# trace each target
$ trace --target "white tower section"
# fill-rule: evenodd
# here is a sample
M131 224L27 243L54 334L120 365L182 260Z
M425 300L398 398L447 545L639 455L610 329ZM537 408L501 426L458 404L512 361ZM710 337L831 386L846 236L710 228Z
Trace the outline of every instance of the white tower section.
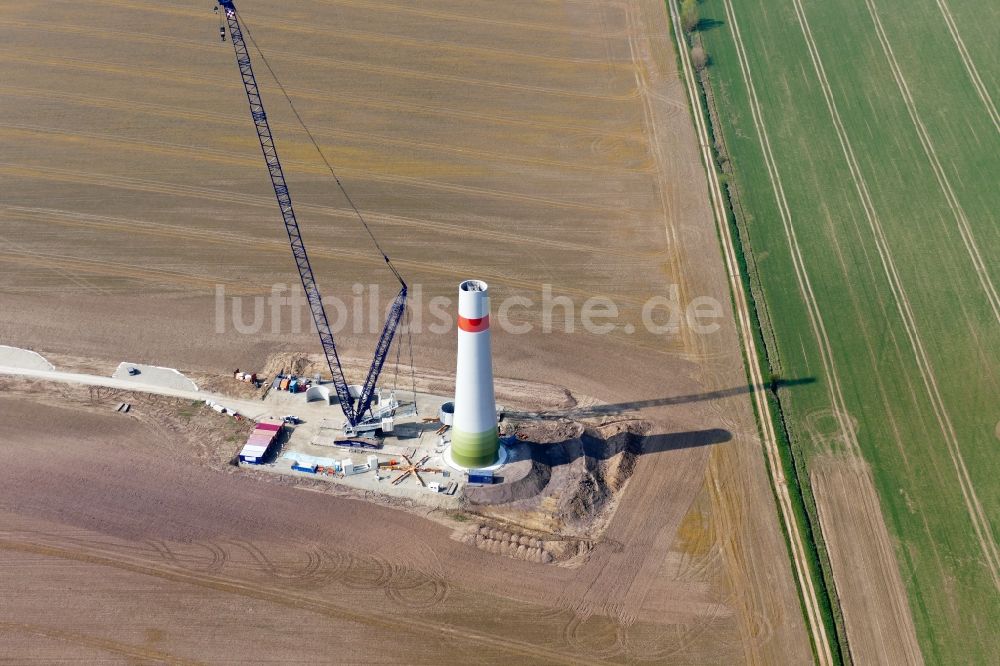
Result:
M466 280L459 285L458 324L458 343L456 377L454 422L452 432L452 458L459 465L470 468L490 466L498 460L499 443L493 381L489 312L490 304L487 283L476 280Z

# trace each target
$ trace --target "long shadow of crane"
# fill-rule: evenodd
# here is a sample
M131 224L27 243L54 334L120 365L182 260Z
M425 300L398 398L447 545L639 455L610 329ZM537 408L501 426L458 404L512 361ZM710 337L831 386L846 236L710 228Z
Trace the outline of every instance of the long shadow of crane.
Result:
M641 410L647 408L723 399L743 394L749 394L759 390L766 390L774 392L781 388L807 385L817 382L814 377L784 380L779 379L767 384L748 384L731 388L701 393L665 397L647 400L624 402L611 404L576 407L563 410L554 410L530 413L531 418L550 419L572 419L593 418ZM519 414L511 411L511 417Z

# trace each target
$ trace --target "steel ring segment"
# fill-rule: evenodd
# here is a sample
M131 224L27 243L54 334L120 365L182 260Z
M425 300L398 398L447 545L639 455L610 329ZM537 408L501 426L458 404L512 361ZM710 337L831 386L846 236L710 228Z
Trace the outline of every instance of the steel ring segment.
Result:
M469 318L458 315L458 325L461 330L466 332L475 333L482 332L488 330L490 325L489 315L486 315L480 318Z

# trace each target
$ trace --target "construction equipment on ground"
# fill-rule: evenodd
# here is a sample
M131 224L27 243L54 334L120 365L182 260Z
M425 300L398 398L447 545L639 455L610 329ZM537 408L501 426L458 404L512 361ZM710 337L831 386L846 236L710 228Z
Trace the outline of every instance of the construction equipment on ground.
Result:
M339 447L346 448L352 448L368 450L377 450L382 448L382 444L378 440L367 438L350 438L348 439L338 439L334 440L334 444Z
M375 387L406 307L408 287L379 244L361 213L350 197L286 92L246 26L241 23L233 0L218 0L218 5L222 7L250 108L251 115L300 278L334 384L339 402L346 418L345 433L351 436L361 431L357 427L381 424L386 415L376 416L369 411L375 395ZM289 190L264 108L245 39L244 32L283 93L297 119L326 165L338 187L355 213L391 272L400 284L400 289L392 305L378 341L373 359L364 382L356 393L351 391L346 381L329 322L294 211ZM412 370L412 344L410 349Z
M406 461L406 465L389 466L388 469L401 471L401 474L391 481L391 485L398 485L412 474L416 478L420 485L426 487L426 484L418 473L422 472L429 473L440 472L440 469L430 468L424 468L423 465L429 460L430 456L426 454L418 463L414 464L409 456L403 455L403 457Z

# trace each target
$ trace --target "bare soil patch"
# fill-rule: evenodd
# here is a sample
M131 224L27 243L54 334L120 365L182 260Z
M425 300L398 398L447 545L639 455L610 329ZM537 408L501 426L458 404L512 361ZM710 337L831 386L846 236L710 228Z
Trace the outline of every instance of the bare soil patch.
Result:
M851 655L855 663L900 664L923 664L923 658L918 644L905 588L899 574L892 541L885 526L876 490L867 462L825 455L814 460L810 476L816 499L821 525L830 553L834 576L844 615Z
M586 554L592 545L600 540L619 494L625 487L646 444L644 440L650 429L649 423L633 422L603 429L572 422L537 424L517 424L518 437L522 439L513 454L518 461L502 468L502 483L491 486L466 486L463 491L464 505L473 514L516 528L519 534L540 534L546 537L540 556L541 562L566 561ZM533 557L533 552L512 548L504 554ZM479 547L492 545L488 539L478 539ZM525 440L526 430L532 432L533 438Z
M526 335L495 329L499 401L557 412L593 402L612 406L608 416L654 423L653 435L727 430L732 440L640 455L625 489L605 509L607 526L576 569L505 557L455 540L456 528L383 506L229 472L217 452L218 434L194 424L194 442L137 399L137 416L80 417L74 407L43 402L0 410L0 442L18 463L0 470L1 522L20 529L0 546L4 563L26 562L24 575L3 583L5 622L22 624L16 636L34 636L49 661L97 652L131 658L344 660L349 662L542 661L807 662L810 653L746 394L742 359L728 306L717 335L655 335L641 326L641 305L656 296L730 298L663 2L506 4L476 0L427 4L321 3L306 16L272 0L248 1L240 10L385 247L425 304L423 330L413 335L415 361L430 393L450 393L455 336L430 332L426 304L437 295L453 299L460 279L486 279L497 299L522 295L536 306L512 310L513 323L533 326ZM111 369L122 359L179 368L207 388L197 373L226 377L235 368L266 371L270 355L318 349L309 322L274 321L267 305L257 333L238 332L231 297L242 297L245 322L276 283L298 287L228 44L217 43L215 18L194 0L154 5L126 0L4 4L0 117L3 245L0 249L0 342L41 349L60 368L66 360ZM350 299L354 282L393 294L390 276L330 184L271 82L261 82L324 298ZM619 305L621 326L605 336L588 333L578 319L585 299L605 294ZM352 378L363 375L377 334L346 327L337 335ZM572 318L556 307L552 333L543 330L542 286L574 299ZM707 497L710 465L719 477L740 521L723 520ZM376 648L391 639L407 641L406 654ZM714 546L690 550L701 529ZM83 584L103 594L65 594ZM216 288L227 290L220 322ZM564 497L566 510L590 500ZM686 518L700 500L702 518Z

